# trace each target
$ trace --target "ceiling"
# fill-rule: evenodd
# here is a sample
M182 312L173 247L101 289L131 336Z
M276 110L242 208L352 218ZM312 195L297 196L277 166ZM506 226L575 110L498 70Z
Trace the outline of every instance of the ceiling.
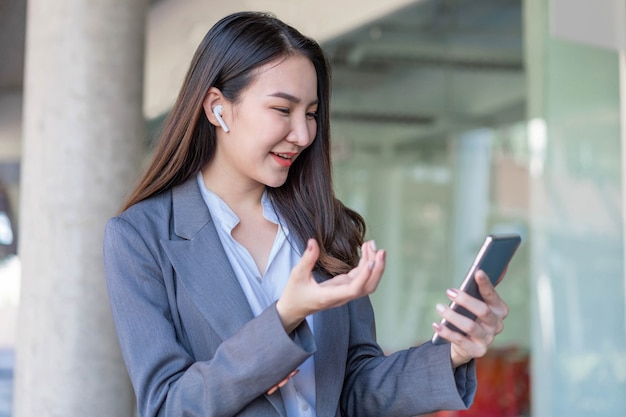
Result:
M335 141L348 141L375 152L391 147L403 150L409 144L428 139L436 140L462 130L504 124L522 120L525 113L525 84L522 41L522 0L425 0L408 6L324 43L333 71L333 133Z

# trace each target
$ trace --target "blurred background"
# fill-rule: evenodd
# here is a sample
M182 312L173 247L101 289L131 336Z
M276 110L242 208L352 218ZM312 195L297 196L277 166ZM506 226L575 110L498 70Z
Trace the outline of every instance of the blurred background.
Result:
M369 237L388 250L388 270L373 298L379 342L389 352L430 340L436 303L446 303L445 289L459 284L487 233L519 233L524 240L498 290L512 310L489 355L478 361L480 389L473 408L463 412L440 412L436 416L539 417L626 415L626 282L624 264L626 133L626 0L388 0L304 1L96 0L0 0L0 324L0 416L133 416L134 402L109 316L101 260L102 229L106 220L115 214L146 158L177 93L194 50L208 29L221 17L236 10L267 10L321 42L333 69L332 121L334 181L340 199L366 217Z

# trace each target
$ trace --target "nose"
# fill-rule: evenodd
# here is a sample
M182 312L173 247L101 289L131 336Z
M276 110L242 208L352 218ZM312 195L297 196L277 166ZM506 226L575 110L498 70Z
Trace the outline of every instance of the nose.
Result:
M305 115L301 117L295 117L291 119L291 128L286 140L299 146L306 147L311 144L315 137L317 126L317 121Z

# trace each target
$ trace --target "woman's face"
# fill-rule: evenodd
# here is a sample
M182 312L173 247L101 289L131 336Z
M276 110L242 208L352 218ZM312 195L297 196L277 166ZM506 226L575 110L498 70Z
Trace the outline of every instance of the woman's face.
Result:
M237 103L225 103L223 111L223 117L230 130L228 134L218 127L218 143L214 163L218 163L220 171L229 176L229 180L241 181L244 185L261 185L272 187L280 187L286 181L290 167L303 150L311 144L315 138L317 126L316 115L318 104L316 71L310 60L302 56L293 56L264 65L256 70L256 75L251 83L243 90Z

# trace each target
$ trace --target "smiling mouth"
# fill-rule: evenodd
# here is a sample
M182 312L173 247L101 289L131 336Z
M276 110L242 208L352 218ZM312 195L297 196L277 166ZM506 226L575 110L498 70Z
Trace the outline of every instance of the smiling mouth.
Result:
M294 153L278 153L270 152L274 159L280 166L285 167L290 167L293 162L295 158L296 154Z

